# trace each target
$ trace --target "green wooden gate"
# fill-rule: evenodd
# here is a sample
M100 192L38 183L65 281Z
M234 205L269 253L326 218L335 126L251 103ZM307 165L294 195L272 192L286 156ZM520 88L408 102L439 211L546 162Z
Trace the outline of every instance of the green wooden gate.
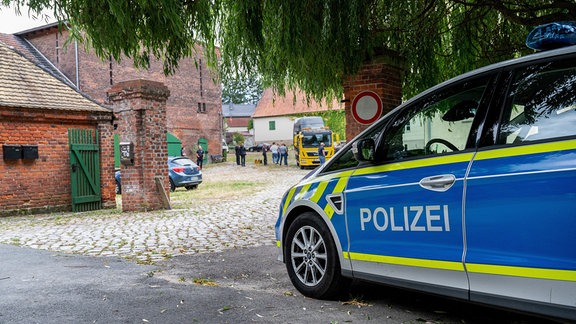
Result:
M77 129L69 129L68 133L70 152L71 176L72 208L74 212L87 211L101 209L100 172L99 146L98 134L97 130Z

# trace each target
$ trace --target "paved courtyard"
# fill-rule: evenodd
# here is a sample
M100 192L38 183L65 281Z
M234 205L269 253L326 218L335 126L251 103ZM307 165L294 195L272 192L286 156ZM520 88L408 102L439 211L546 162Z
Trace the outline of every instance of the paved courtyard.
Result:
M227 163L208 165L203 171L203 182L197 190L189 191L179 187L172 195L173 209L169 210L138 213L122 213L121 208L81 213L58 213L39 215L6 217L0 218L0 242L39 249L92 256L117 256L135 260L140 263L151 263L180 255L222 251L226 249L275 244L274 231L280 200L284 192L310 171L288 166L247 164L244 168L228 161ZM225 193L208 197L194 198L216 183ZM119 195L118 204L122 203Z

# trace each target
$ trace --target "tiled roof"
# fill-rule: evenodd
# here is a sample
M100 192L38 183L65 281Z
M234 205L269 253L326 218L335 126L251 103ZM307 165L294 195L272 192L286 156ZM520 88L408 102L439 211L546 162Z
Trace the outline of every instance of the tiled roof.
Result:
M249 117L230 117L225 119L228 126L229 127L247 127L251 118Z
M87 98L63 82L19 54L3 42L0 42L0 106L9 107L80 111L111 112L111 110L102 106Z
M329 104L325 102L319 103L317 101L311 100L307 103L305 94L300 91L294 92L286 90L285 97L274 96L272 89L269 88L264 90L261 98L256 107L256 110L253 116L255 118L259 117L280 116L325 111L329 109L343 109L343 104L336 100L335 100Z
M50 60L49 60L29 42L24 38L15 34L6 34L0 33L0 42L3 42L16 52L31 61L38 66L70 86L75 87L74 83L67 78L61 71L54 66Z
M250 117L253 115L256 108L256 105L252 104L223 104L222 107L222 112L224 117Z

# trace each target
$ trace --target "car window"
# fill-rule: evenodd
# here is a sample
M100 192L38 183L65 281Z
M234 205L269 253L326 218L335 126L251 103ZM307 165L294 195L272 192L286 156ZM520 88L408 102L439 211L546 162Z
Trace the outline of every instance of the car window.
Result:
M183 166L186 166L195 165L195 163L189 159L187 158L178 158L173 160L172 159L172 163Z
M515 144L576 135L576 84L576 63L572 60L566 60L557 62L530 66L517 71L508 98L499 138L500 144Z
M345 151L339 152L339 155L329 160L329 164L323 172L330 172L349 168L353 168L357 166L359 162L356 158L352 150L352 144ZM355 140L370 138L376 142L383 130L383 122L379 122L379 125L373 127L371 131L369 131L361 137L360 137Z
M398 160L407 158L420 157L449 153L466 149L466 146L474 118L478 109L479 104L488 82L488 78L481 78L442 89L419 101L399 114L382 141L382 146L385 153L385 160Z
M359 163L355 157L350 146L346 151L339 155L337 159L332 159L330 164L325 170L325 172L330 172L344 169L356 167Z

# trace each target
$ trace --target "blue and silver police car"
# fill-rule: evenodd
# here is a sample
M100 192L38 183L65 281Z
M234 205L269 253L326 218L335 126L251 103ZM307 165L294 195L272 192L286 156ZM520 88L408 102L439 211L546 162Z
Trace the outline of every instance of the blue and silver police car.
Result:
M285 262L288 274L295 287L304 295L316 298L331 298L343 291L351 278L366 280L454 297L470 301L576 320L576 46L568 46L485 67L452 79L422 93L393 110L345 146L329 161L286 192L281 202L279 217L275 228L280 260ZM540 26L527 42L536 47L555 48L557 43L545 37L549 31L576 31L576 24L569 23L559 26ZM562 40L572 37L570 44L576 44L576 34L564 33Z

